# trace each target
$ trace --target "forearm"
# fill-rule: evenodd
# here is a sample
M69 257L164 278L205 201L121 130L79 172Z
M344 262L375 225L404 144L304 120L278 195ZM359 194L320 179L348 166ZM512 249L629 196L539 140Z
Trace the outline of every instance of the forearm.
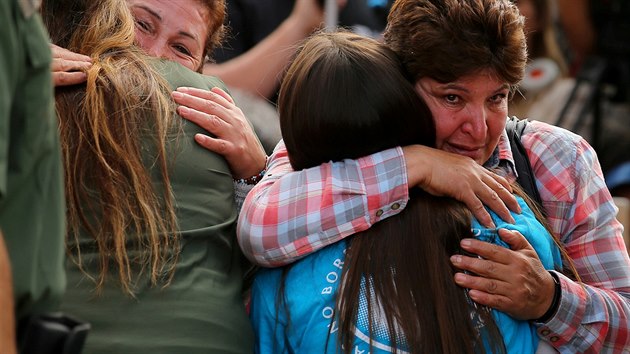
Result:
M606 186L595 152L584 139L559 129L540 125L548 131L538 137L528 138L528 145L534 142L539 146L549 146L553 143L556 148L553 154L549 152L532 160L536 176L541 186L540 190L549 222L555 232L560 238L575 267L581 284L561 276L562 292L560 306L551 320L541 326L539 334L562 352L582 352L595 353L620 352L630 346L630 260L623 242L621 225L616 219L617 210ZM550 331L547 335L541 334L546 328ZM557 171L560 166L568 166Z
M269 267L285 265L354 233L367 229L375 222L396 214L404 208L408 199L408 192L404 161L400 148L392 149L356 160L347 160L299 171L292 171L285 149L281 142L269 160L267 176L248 194L240 214L237 233L241 247L248 258L256 264Z
M18 66L20 62L17 53L21 49L15 45L19 41L17 27L13 14L14 7L18 3L3 1L0 5L0 20L3 24L3 32L0 36L0 82L0 90L2 97L0 97L0 157L0 201L5 202L7 190L7 186L10 144L11 118L14 97L20 71ZM0 348L3 353L16 354L16 341L14 305L14 296L10 261L3 234L0 229Z
M3 348L3 353L13 354L16 353L16 339L13 292L11 266L10 265L9 256L4 241L2 232L0 230L0 310L2 314L0 317L0 348Z
M625 349L630 348L630 288L620 289L612 289L593 286L586 284L580 284L560 275L562 287L562 293L560 305L554 317L544 324L538 324L538 333L541 338L547 341L558 350L563 353L611 353L621 352Z
M220 64L207 63L203 70L204 74L220 77L229 87L235 87L267 98L273 95L279 82L282 72L292 57L299 42L311 33L312 28L304 26L297 18L289 17L276 30L250 50L233 59Z
M565 277L561 277L562 291L561 302L556 314L546 325L552 332L546 336L549 340L554 335L558 337L558 341L549 341L552 345L565 352L578 353L604 353L619 352L630 347L630 261L621 236L621 225L615 218L616 213L609 194L603 185L594 193L590 187L593 183L588 183L578 194L573 218L577 221L572 233L564 240L567 253L571 256L581 283L575 282ZM599 180L598 176L586 176L591 182ZM593 198L582 198L586 194ZM596 163L592 170L598 170Z
M553 334L557 334L559 340L551 344L570 353L587 352L600 353L619 352L625 348L630 348L630 261L621 236L621 226L614 217L614 213L602 215L601 209L605 208L609 203L603 203L598 211L590 214L599 216L579 224L572 236L572 240L565 244L568 253L572 258L581 281L580 283L564 278L562 284L562 297L558 312L548 325ZM591 231L584 233L580 232L587 226ZM578 216L584 212L577 211Z
M391 149L356 160L345 160L295 172L291 168L283 143L280 149L273 153L267 175L248 195L240 215L238 229L239 241L244 252L254 263L263 266L278 266L286 264L352 234L369 228L373 223L398 213L406 206L410 185L408 175L412 176L415 184L419 180L425 180L419 185L431 194L452 196L465 202L468 206L477 211L476 215L486 226L490 216L481 203L487 201L498 203L495 207L507 215L507 219L512 218L503 200L513 201L512 210L519 210L518 204L512 194L501 185L501 181L507 185L506 181L477 164L471 159L421 146L404 147ZM428 169L439 170L430 177L425 179Z

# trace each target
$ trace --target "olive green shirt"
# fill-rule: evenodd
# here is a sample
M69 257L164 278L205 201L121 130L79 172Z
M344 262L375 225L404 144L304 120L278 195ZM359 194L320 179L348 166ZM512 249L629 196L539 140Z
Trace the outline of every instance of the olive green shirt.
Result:
M163 353L184 354L207 353L253 353L253 334L242 299L243 257L237 243L235 229L237 215L234 204L233 179L225 159L200 147L193 139L194 133L204 133L203 129L183 119L183 135L171 137L172 145L167 148L173 152L170 176L176 204L182 248L171 285L164 287L151 287L146 281L135 288L136 299L124 295L113 279L106 286L102 295L98 296L93 292L95 286L74 264L69 264L67 293L62 306L63 310L91 323L92 327L84 352L89 354L110 353ZM159 61L157 67L173 88L185 86L209 89L215 86L225 87L221 81L192 72L174 62ZM85 265L96 259L96 254L87 252L90 241L83 237L81 254ZM158 191L162 182L156 173L154 182ZM95 267L86 269L92 272L99 271Z
M30 314L56 310L65 285L64 267L64 256L65 210L59 137L53 102L53 89L50 70L51 56L46 32L31 0L2 0L0 4L0 118L0 223L7 245L12 268L17 319L21 319Z

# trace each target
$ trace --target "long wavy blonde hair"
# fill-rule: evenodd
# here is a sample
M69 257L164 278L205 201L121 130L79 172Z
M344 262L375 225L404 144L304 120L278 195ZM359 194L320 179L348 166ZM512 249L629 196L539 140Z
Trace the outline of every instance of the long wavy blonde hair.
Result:
M73 51L91 56L93 60L86 84L69 88L58 88L56 94L56 107L59 120L65 171L65 184L67 200L68 250L76 264L95 281L97 290L101 290L112 272L116 273L123 292L133 295L134 282L145 273L149 273L151 285L161 284L167 285L171 278L179 247L175 209L169 178L166 145L167 133L178 127L171 118L174 111L168 84L150 65L150 60L134 46L134 20L124 0L46 0L42 7L42 14L54 43ZM84 233L90 235L98 254L98 274L88 274L81 258L81 244L78 236ZM163 185L159 191L152 181L152 175L159 176Z

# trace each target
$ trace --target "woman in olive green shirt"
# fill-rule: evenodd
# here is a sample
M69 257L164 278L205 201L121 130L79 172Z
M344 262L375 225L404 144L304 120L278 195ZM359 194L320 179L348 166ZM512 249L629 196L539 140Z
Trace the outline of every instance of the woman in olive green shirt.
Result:
M66 175L66 192L68 199L68 248L72 261L68 270L68 288L61 308L93 324L84 353L251 353L253 338L241 296L245 263L235 238L236 209L234 205L233 179L226 161L219 155L210 153L194 143L193 135L204 130L174 115L174 105L169 96L172 90L181 86L209 89L216 86L223 87L221 81L197 74L175 63L147 58L133 46L134 23L124 0L46 0L42 8L54 43L93 58L86 85L57 89L57 105Z

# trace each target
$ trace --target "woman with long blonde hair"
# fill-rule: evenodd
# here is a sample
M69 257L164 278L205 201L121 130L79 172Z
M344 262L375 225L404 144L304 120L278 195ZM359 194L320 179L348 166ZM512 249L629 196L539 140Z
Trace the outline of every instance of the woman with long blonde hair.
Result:
M209 90L216 86L225 88L222 82L193 72L176 63L148 57L135 47L134 20L124 0L48 0L43 3L42 13L54 44L91 57L94 65L87 71L87 83L78 86L57 88L56 98L66 176L69 263L67 293L62 309L91 323L93 327L84 350L89 353L122 353L146 351L164 353L251 352L252 335L241 297L243 268L243 259L235 239L236 212L231 172L224 158L201 148L193 142L193 136L203 130L177 116L169 93L177 87L186 86Z

